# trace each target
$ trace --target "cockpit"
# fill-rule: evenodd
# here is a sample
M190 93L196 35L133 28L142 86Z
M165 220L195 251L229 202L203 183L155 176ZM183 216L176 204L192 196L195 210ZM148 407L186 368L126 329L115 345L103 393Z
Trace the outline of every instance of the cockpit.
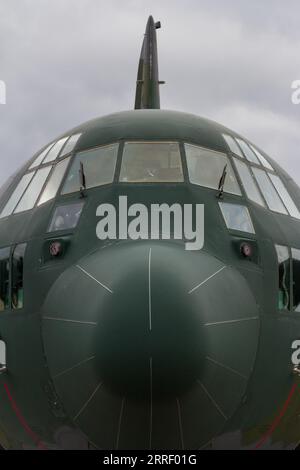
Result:
M47 147L36 156L2 208L0 218L24 212L40 206L60 195L69 195L80 191L83 177L85 190L111 184L189 184L213 190L220 190L220 181L224 178L221 191L236 196L245 197L251 202L274 212L300 219L299 211L283 182L274 170L271 164L259 150L247 141L228 134L223 134L224 143L227 147L227 153L201 147L193 143L166 141L132 141L109 144L78 152L74 151L82 134L78 133L58 140ZM236 204L220 200L219 205L225 222L228 228L255 233L248 208L241 202ZM66 219L66 206L57 207L48 231L55 231L75 227L79 219L83 204L72 204Z

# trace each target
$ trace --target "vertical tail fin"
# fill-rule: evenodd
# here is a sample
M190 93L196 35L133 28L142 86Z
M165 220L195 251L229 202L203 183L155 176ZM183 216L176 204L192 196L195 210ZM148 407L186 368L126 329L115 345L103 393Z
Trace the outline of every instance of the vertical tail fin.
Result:
M158 73L158 64L157 43L156 30L161 27L160 21L155 23L153 17L150 16L147 23L145 34L140 57L138 70L136 91L135 104L135 109L160 109L160 98L159 85L164 82L159 82Z

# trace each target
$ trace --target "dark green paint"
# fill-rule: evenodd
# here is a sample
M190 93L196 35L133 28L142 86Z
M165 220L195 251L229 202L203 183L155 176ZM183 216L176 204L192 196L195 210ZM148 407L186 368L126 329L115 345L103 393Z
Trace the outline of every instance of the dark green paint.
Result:
M80 193L60 196L38 208L0 220L0 248L26 242L27 246L24 269L24 309L0 313L0 335L7 345L8 372L0 376L0 442L7 448L37 448L37 442L22 427L8 399L4 385L8 386L30 428L48 448L87 447L134 449L172 449L208 447L254 448L278 413L296 379L291 373L291 342L300 337L300 314L277 311L278 271L274 243L300 248L300 221L271 212L242 197L224 194L224 201L247 204L257 233L252 236L227 230L219 209L215 191L190 184L186 181L181 184L111 184L86 191L85 206L77 230L47 234L50 217L58 204L80 200ZM201 252L186 252L180 242L158 241L104 243L96 238L96 209L101 202L117 204L119 195L127 195L129 204L139 202L149 207L151 203L205 204L205 246ZM114 142L120 142L120 156L124 140L139 140L188 142L230 154L222 137L222 132L235 133L211 121L181 112L139 109L99 118L77 127L72 132L83 132L75 152ZM298 392L267 446L296 447L300 434L300 422L295 418L300 396ZM271 161L299 208L300 204L299 188L276 163ZM65 243L65 255L55 261L46 256L50 241L58 239ZM249 240L254 244L255 255L251 261L240 256L239 243ZM222 266L227 266L218 277L192 294L188 291ZM149 255L151 247L152 329L149 328ZM113 290L113 295L85 275L76 265L84 268ZM13 190L12 185L1 200L3 206ZM207 328L205 323L225 322L223 326ZM14 187L29 164L14 178ZM254 317L253 321L231 322L231 320ZM50 320L46 317L56 317L74 322ZM224 368L218 364L229 364L234 371Z

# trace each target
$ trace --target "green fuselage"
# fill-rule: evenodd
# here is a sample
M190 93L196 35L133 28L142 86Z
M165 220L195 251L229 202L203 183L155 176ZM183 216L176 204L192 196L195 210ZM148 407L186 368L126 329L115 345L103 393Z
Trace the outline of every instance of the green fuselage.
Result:
M50 201L31 210L0 219L0 248L27 243L24 264L24 303L21 309L7 309L0 313L0 338L7 346L7 371L0 375L0 443L6 448L46 448L167 449L296 447L300 434L300 425L295 417L299 399L296 376L292 374L291 345L300 335L300 317L298 312L278 310L278 265L275 244L300 249L300 221L289 216L275 213L250 201L244 194L237 196L224 192L222 201L248 206L255 230L253 235L226 228L220 209L216 190L189 183L183 143L190 143L232 156L222 137L222 133L236 134L217 124L185 113L156 110L137 110L112 115L92 121L73 130L82 134L74 153L106 144L119 143L119 159L125 141L179 142L183 158L184 183L118 183L120 164L118 159L115 182L81 192L57 196ZM97 207L102 203L118 204L119 196L128 196L128 204L141 203L150 208L151 204L205 204L205 241L201 251L185 251L183 242L172 240L99 240L96 235ZM53 212L59 204L84 201L84 207L76 229L51 233L47 231ZM299 188L274 161L270 161L299 208L300 204ZM49 257L49 245L58 239L66 247L61 257ZM1 209L28 166L27 164L1 199ZM244 241L254 249L250 259L243 256L239 248ZM289 405L274 429L269 433L285 403ZM215 277L201 286L201 281L218 272Z

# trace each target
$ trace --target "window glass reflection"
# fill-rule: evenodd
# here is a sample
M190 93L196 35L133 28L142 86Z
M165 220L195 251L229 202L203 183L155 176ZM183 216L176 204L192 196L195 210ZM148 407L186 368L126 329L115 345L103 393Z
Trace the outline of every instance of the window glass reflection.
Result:
M270 209L283 214L287 214L286 208L284 206L277 192L268 176L266 172L257 168L253 168L253 172L262 193Z
M75 192L80 190L80 179L79 175L81 162L82 164L85 177L86 188L88 189L113 182L118 150L118 144L114 144L107 146L101 147L91 150L78 153L75 157L67 176L62 192L64 194Z
M24 192L28 186L33 177L35 173L31 172L24 175L18 184L7 203L2 211L0 216L1 218L7 216L11 214L15 208Z
M225 167L227 173L224 186L224 191L230 193L241 195L240 189L230 163L226 155L218 152L216 152L188 144L185 144L186 155L190 182L195 184L214 189L218 189L219 183Z
M44 190L38 203L38 205L40 205L54 198L55 197L64 176L66 170L69 163L69 158L66 158L56 165L53 170L49 180Z
M79 133L71 136L64 146L60 155L60 157L64 156L73 151L78 141L82 134L80 133Z
M300 219L300 215L299 211L280 178L276 175L269 173L269 176L276 189L284 203L284 204L291 216Z
M224 138L231 151L232 152L242 158L244 158L244 156L239 146L233 137L229 135L223 134L223 138Z
M37 157L34 161L29 168L30 169L34 168L39 165L41 164L45 157L53 146L54 146L54 143L52 143L44 149Z
M63 230L74 229L77 225L79 221L83 209L84 201L79 203L74 203L72 204L59 206L56 208L49 227L48 232L60 231Z
M252 150L256 155L259 160L264 167L269 169L273 171L274 171L271 165L267 160L262 154L259 150L249 143L248 144Z
M243 162L237 159L234 159L235 165L237 169L243 185L247 195L249 199L263 206L265 206L264 202L252 175L248 166Z
M220 202L219 205L221 209L224 219L228 229L236 230L251 233L255 233L251 218L247 207L242 205Z
M42 163L48 163L54 160L58 157L60 152L65 144L69 138L69 136L68 136L66 137L65 137L56 142L54 146L51 149Z
M260 163L257 156L247 143L243 140L238 138L236 140L240 146L247 160L253 163L260 164Z
M158 143L152 142L150 143L145 142L141 143L126 143L124 147L120 177L120 182L134 182L138 183L149 182L183 182L183 175L180 152L178 143L166 143L168 142Z
M17 213L28 210L33 208L37 200L51 169L51 166L48 166L41 169L36 172L34 177L27 188L16 208L14 212Z

